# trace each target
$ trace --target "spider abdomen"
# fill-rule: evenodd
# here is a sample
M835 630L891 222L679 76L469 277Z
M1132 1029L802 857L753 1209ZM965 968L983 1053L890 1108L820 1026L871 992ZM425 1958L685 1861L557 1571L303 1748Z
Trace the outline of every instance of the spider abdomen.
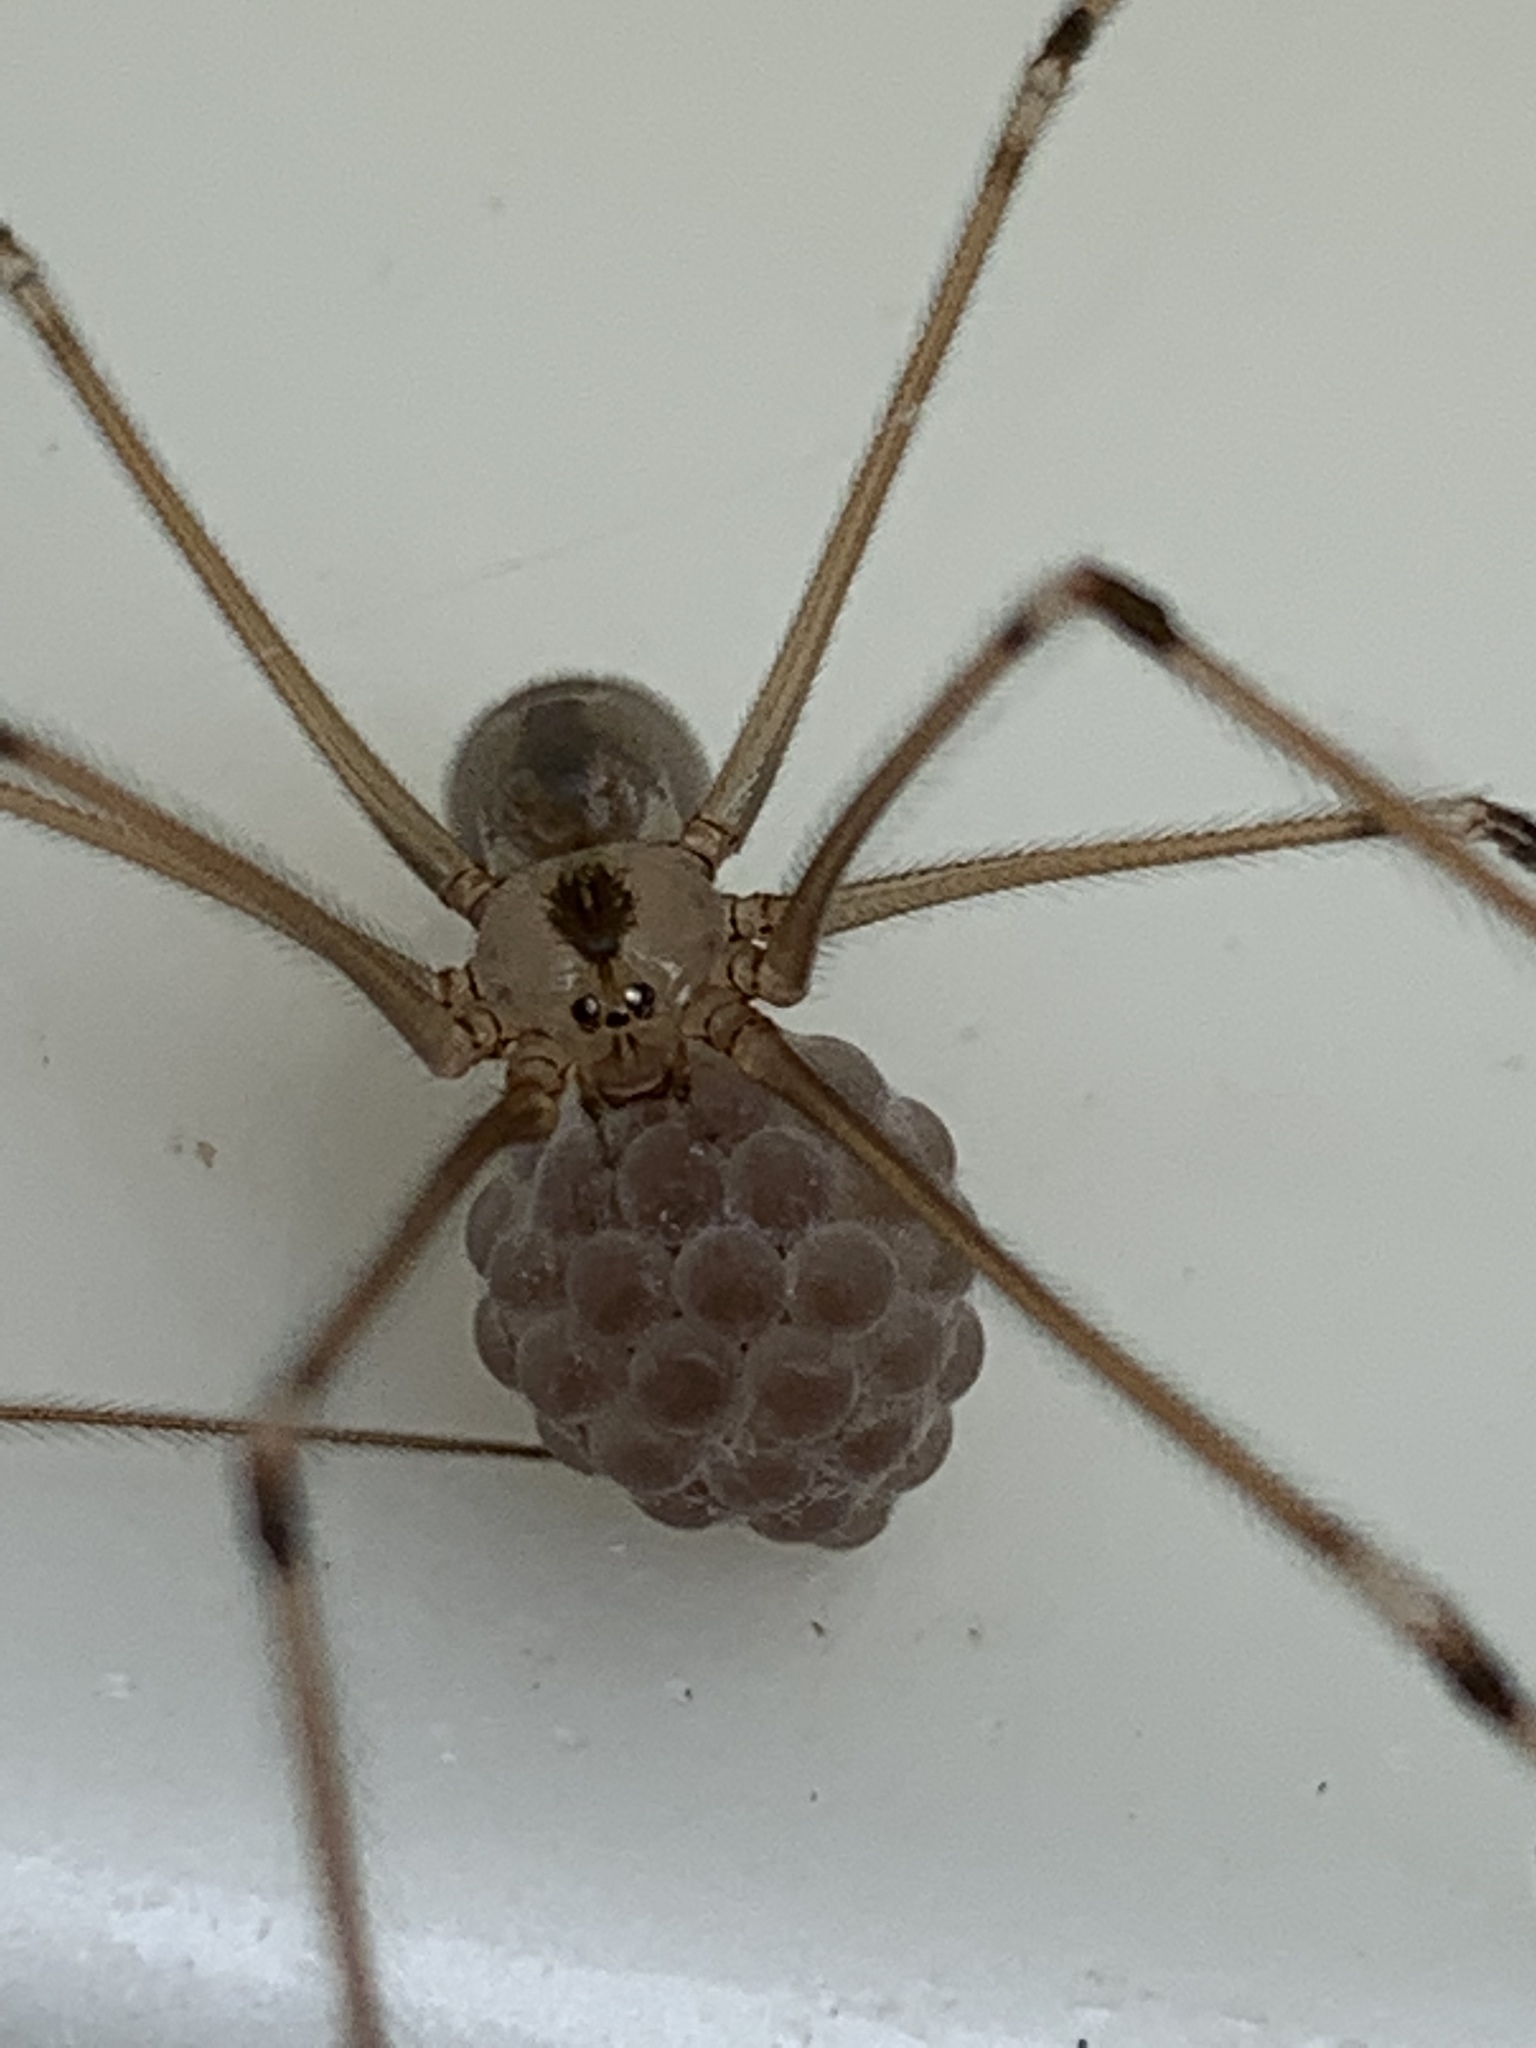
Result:
M654 1518L681 1528L737 1520L774 1539L852 1548L880 1532L898 1495L932 1476L950 1446L952 1403L973 1383L983 1355L980 1322L966 1299L972 1272L835 1144L719 1055L696 1048L688 1100L644 1101L593 1119L572 1096L550 1141L509 1151L469 1214L468 1248L488 1287L476 1319L477 1344L490 1371L531 1400L545 1445L572 1468L613 1478ZM796 1041L803 1056L947 1189L953 1184L954 1146L934 1112L892 1093L865 1056L835 1038Z

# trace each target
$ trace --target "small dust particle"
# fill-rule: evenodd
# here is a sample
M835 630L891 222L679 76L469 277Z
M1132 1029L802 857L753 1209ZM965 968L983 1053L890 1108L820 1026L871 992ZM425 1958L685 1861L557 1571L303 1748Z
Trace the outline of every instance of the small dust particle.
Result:
M179 1134L170 1138L167 1149L172 1156L181 1157L189 1151L206 1168L213 1168L217 1154L217 1148L209 1141L202 1139L189 1141Z

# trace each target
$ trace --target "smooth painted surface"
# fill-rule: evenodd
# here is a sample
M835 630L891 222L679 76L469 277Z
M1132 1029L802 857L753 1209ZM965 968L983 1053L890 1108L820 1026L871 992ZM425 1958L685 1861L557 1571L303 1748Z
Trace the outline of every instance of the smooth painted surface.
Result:
M1527 2043L1536 2017L1533 1785L1332 1592L1002 1311L950 1465L874 1548L846 1560L668 1534L570 1477L334 1459L316 1467L320 1528L400 2044L1046 2045ZM630 672L678 698L717 759L782 624L1041 6L531 5L225 8L53 1L9 9L0 97L0 192L219 532L372 740L429 794L464 725L515 678L577 665ZM740 886L771 885L853 769L1039 566L1093 548L1132 566L1295 704L1414 785L1536 801L1535 27L1510 4L1454 35L1440 7L1131 0L1031 179ZM1093 1308L1327 1493L1437 1567L1536 1672L1536 957L1389 853L1356 852L1058 892L850 939L803 1016L857 1038L954 1123L977 1206ZM4 832L0 1354L6 1388L237 1408L371 1242L475 1091L427 1082L356 999L239 922L15 828ZM335 2042L225 1461L148 1443L0 1442L0 2033L31 2048ZM0 694L285 861L440 959L457 935L356 821L191 590L18 330L0 334ZM931 774L882 844L886 860L1261 809L1307 792L1117 651L1088 639L1053 656ZM471 1357L469 1270L450 1241L358 1360L347 1412L499 1430L513 1418Z

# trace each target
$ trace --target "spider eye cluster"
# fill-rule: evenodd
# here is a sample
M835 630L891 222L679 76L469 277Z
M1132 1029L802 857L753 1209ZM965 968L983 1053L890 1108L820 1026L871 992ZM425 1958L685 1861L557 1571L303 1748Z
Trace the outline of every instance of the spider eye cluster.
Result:
M656 989L648 982L638 981L624 987L619 1000L623 1009L611 1013L596 995L587 993L575 999L570 1006L572 1018L584 1032L596 1032L605 1022L612 1028L619 1028L627 1021L644 1021L654 1014L657 1001Z
M477 1317L477 1344L490 1371L532 1401L545 1445L571 1467L617 1480L653 1518L684 1528L737 1520L772 1538L846 1548L868 1541L885 1525L897 1496L933 1474L950 1446L952 1404L976 1378L983 1352L979 1320L965 1298L972 1271L827 1137L709 1048L695 1049L688 1102L649 1100L593 1118L572 1101L546 1145L513 1148L471 1210L468 1247L488 1286ZM943 1123L922 1105L894 1096L863 1053L832 1038L796 1041L811 1063L947 1188L953 1182L954 1150Z

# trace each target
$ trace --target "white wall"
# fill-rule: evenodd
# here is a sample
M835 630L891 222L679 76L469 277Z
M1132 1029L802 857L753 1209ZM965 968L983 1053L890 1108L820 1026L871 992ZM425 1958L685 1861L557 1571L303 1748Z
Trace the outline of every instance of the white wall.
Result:
M872 1548L846 1560L667 1534L571 1477L350 1460L319 1467L320 1524L401 2042L963 2044L1525 2043L1536 1997L1530 1781L1340 1598L1006 1314L991 1309L992 1357L945 1472ZM12 5L0 93L0 192L209 518L367 734L428 794L468 717L516 678L563 665L625 669L677 696L718 756L767 657L949 229L1039 4L419 4L210 7L179 0ZM1470 35L1436 6L1133 2L1093 60L1026 190L740 886L772 883L848 773L1039 566L1093 548L1128 563L1295 704L1415 786L1536 798L1536 182L1530 147L1536 29L1525 6L1484 6ZM853 1036L954 1121L977 1206L1092 1307L1326 1493L1432 1564L1535 1672L1536 960L1400 857L1359 851L999 903L848 941L805 1014ZM463 1107L318 971L217 913L14 828L0 898L4 1385L234 1410L367 1247ZM0 2028L9 2040L165 2047L331 2041L252 1589L220 1457L135 1443L1 1443ZM127 496L19 328L0 337L0 696L315 877L440 959L457 938L332 789ZM881 844L885 860L1265 808L1308 793L1115 649L1088 641L1053 656L930 779ZM515 1420L472 1362L469 1270L450 1241L360 1362L347 1412L496 1430Z

